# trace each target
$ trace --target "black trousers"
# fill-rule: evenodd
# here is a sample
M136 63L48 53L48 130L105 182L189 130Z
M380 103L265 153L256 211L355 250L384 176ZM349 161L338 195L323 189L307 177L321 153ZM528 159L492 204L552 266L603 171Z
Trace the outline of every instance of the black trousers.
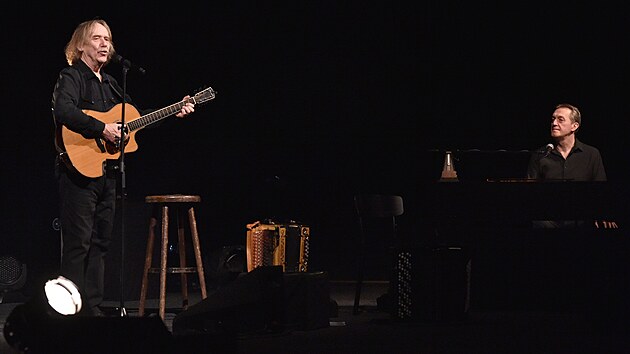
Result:
M58 166L58 181L60 200L60 217L62 241L62 250L60 274L74 282L80 289L85 308L97 306L103 301L104 287L105 258L111 242L114 221L116 200L116 181L115 174L111 172L97 178L87 178L63 166Z

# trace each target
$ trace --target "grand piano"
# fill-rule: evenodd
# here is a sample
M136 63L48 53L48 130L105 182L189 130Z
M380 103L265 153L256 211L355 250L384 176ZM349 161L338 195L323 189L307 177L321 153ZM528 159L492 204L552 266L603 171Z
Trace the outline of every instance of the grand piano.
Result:
M565 311L578 310L593 316L615 317L621 314L630 315L630 241L626 231L630 221L626 204L630 197L630 184L625 182L584 182L562 181L540 182L519 178L502 177L489 178L436 180L419 183L412 195L405 196L405 218L401 225L405 232L407 244L422 247L465 249L471 258L470 299L472 307L491 309L527 309ZM532 223L537 220L587 220L586 227L554 229L535 228ZM594 228L592 220L616 221L618 228Z

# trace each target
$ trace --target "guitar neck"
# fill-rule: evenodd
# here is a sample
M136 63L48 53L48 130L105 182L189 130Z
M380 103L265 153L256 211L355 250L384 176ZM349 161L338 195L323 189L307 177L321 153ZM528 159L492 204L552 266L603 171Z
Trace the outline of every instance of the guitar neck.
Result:
M150 124L154 123L175 114L179 113L184 105L189 101L187 99L186 101L182 101L160 109L145 115L132 120L127 123L128 131L134 131L145 127Z

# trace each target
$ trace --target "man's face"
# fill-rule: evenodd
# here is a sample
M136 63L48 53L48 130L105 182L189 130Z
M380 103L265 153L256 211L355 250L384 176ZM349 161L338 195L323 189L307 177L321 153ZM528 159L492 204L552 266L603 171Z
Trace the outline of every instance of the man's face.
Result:
M579 126L577 122L572 121L570 117L572 111L568 108L562 107L556 109L553 114L551 120L551 137L556 138L560 138L572 134L576 131Z
M79 48L82 52L82 59L91 67L97 67L107 62L110 50L111 41L109 33L105 27L97 23L93 26L90 38Z

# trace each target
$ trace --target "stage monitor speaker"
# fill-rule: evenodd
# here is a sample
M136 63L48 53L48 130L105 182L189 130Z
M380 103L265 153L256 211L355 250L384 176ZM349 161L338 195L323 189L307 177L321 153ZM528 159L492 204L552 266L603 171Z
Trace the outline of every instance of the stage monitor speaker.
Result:
M295 272L284 274L284 315L283 324L285 328L289 328L301 330L308 330L329 327L331 313L337 310L331 302L327 272Z
M132 317L75 317L54 318L44 317L27 320L17 307L7 320L12 336L9 344L15 349L21 352L34 353L62 353L66 354L83 353L154 353L173 352L173 337L159 317L148 318Z
M4 299L4 295L11 291L15 291L19 290L24 286L27 276L27 266L14 256L8 255L0 255L0 303L2 303Z
M202 333L217 334L224 333L228 335L237 333L242 334L249 333L272 332L280 328L284 317L282 301L283 297L283 271L281 266L265 266L257 268L251 272L242 274L235 280L210 295L205 299L177 315L173 321L173 332L174 336L191 335Z

